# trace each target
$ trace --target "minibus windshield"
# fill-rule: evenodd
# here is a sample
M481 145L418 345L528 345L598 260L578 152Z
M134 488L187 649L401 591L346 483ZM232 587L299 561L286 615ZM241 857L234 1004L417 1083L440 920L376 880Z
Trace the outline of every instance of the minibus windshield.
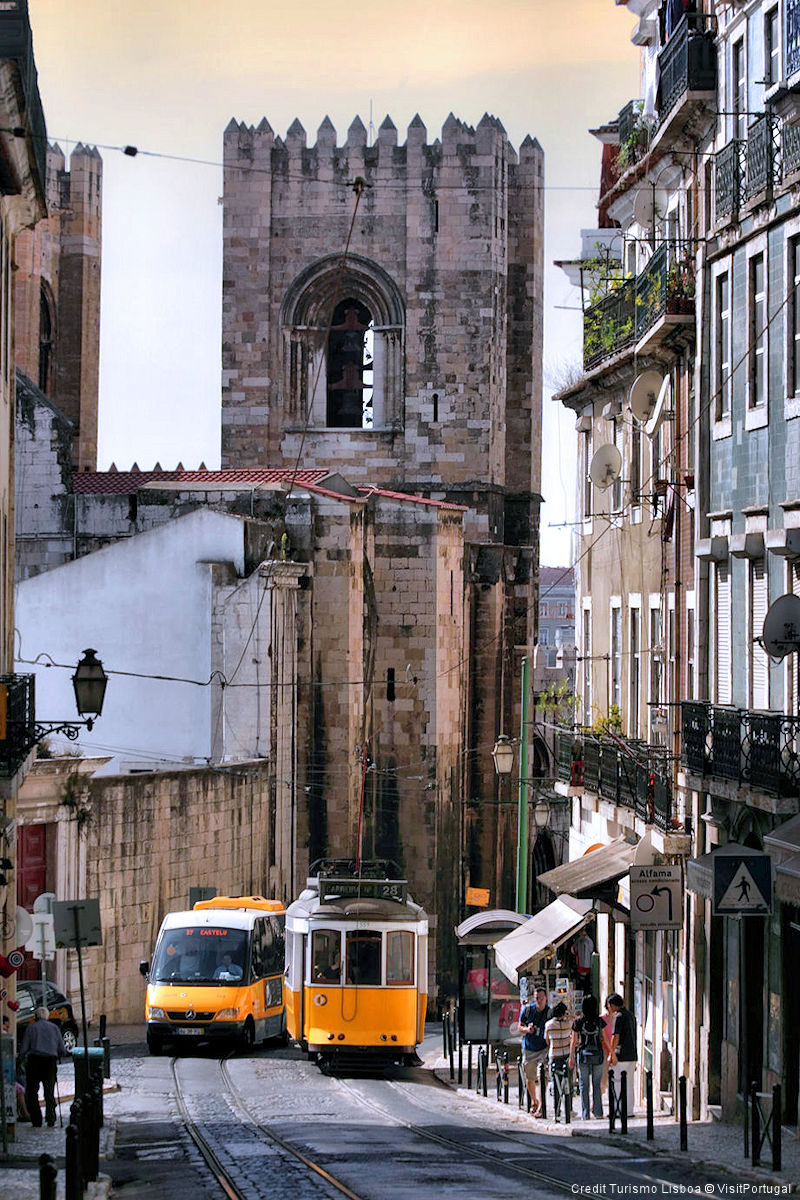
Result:
M243 980L247 967L248 931L221 926L195 926L187 925L166 930L158 945L149 976L153 981L213 984L228 984Z

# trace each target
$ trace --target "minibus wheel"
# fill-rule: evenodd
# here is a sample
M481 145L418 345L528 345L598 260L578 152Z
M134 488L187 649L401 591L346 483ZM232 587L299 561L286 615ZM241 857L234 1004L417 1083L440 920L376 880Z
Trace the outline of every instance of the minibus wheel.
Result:
M247 1017L240 1039L240 1047L245 1050L251 1050L255 1043L255 1027L252 1018Z

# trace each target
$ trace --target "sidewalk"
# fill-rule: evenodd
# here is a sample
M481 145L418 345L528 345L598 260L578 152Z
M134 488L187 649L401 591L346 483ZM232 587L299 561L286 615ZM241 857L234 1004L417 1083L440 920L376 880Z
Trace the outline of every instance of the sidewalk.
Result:
M0 1197L4 1200L39 1200L39 1156L44 1153L51 1154L59 1167L57 1185L57 1199L65 1200L64 1163L67 1121L69 1117L69 1108L74 1098L73 1064L60 1065L58 1073L58 1089L60 1097L60 1111L64 1124L57 1123L54 1128L35 1128L27 1122L19 1122L15 1128L15 1140L8 1144L9 1157L5 1161L0 1156ZM85 1194L86 1200L106 1200L110 1191L111 1179L102 1173L102 1160L113 1154L114 1128L108 1121L100 1132L100 1173L97 1181L90 1183ZM112 1080L104 1080L104 1095L118 1090L118 1085Z
M609 1133L607 1117L604 1121L573 1119L569 1125L532 1117L524 1110L519 1110L516 1077L510 1078L509 1105L499 1104L496 1098L496 1072L490 1068L486 1097L457 1083L458 1070L456 1058L455 1081L450 1080L449 1063L438 1049L424 1054L424 1064L447 1086L478 1103L501 1109L527 1128L554 1136L580 1138L619 1148L630 1147L638 1157L643 1153L729 1172L737 1181L782 1187L780 1191L800 1194L800 1139L795 1131L784 1125L781 1142L782 1168L780 1172L772 1172L772 1151L767 1143L762 1150L760 1167L754 1168L744 1153L744 1134L742 1125L714 1120L690 1122L687 1128L687 1151L680 1151L680 1127L674 1116L654 1116L654 1140L646 1141L646 1117L641 1112L628 1119L628 1135L616 1134ZM548 1095L548 1108L552 1113L551 1100ZM466 1081L466 1062L463 1076Z

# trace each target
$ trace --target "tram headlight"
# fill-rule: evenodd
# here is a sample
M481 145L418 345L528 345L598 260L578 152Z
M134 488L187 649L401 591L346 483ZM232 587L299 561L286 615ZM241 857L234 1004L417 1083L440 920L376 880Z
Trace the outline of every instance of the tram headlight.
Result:
M228 1020L237 1019L240 1011L238 1007L229 1007L231 1008L220 1009L216 1015L216 1020Z
M148 1020L166 1020L167 1018L166 1012L163 1008L155 1006L150 1006L148 1012Z

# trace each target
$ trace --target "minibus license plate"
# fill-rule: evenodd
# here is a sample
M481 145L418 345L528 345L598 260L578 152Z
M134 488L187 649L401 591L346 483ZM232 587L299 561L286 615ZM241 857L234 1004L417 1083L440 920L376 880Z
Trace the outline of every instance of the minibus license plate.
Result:
M204 1028L198 1027L178 1027L174 1032L178 1035L192 1035L199 1036L204 1033Z

